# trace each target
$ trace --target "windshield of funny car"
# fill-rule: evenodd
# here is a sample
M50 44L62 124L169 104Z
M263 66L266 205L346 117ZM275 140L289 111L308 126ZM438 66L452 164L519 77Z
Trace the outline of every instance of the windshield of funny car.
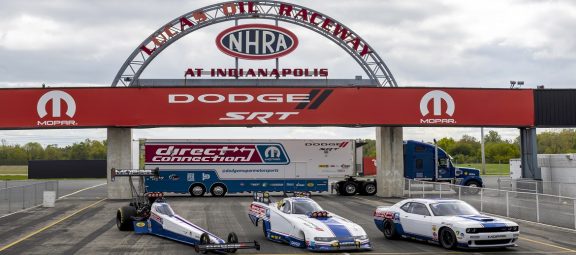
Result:
M312 201L294 201L293 204L293 211L292 209L293 214L305 214L317 211L322 211L322 209L316 202Z
M430 204L430 208L435 216L444 216L465 215L478 215L479 213L475 208L468 204L464 202L458 201L452 201L448 202L442 202L434 203Z

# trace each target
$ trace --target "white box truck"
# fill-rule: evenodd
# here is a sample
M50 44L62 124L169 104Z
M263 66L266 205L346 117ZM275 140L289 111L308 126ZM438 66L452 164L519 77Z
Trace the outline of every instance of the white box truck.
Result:
M341 180L345 177L355 175L356 171L356 155L362 152L361 144L357 145L356 141L352 140L196 140L169 140L147 139L144 147L145 169L152 169L159 168L159 177L145 177L145 186L148 192L164 192L189 193L193 196L202 196L209 191L214 196L223 196L227 193L252 192L258 191L287 192L301 191L308 192L323 192L329 190L329 179ZM375 194L375 182L372 190Z

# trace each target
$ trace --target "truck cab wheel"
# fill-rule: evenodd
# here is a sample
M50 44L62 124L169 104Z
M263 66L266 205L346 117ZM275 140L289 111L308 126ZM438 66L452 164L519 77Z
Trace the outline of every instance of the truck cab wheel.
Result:
M224 197L227 192L227 188L222 184L214 184L211 189L210 192L214 197Z
M198 197L203 196L206 190L204 186L199 184L195 184L190 187L189 191L192 197Z
M357 192L357 187L355 183L350 181L348 181L343 184L343 185L340 186L340 194L347 196L351 196L356 194Z
M471 181L466 182L465 187L466 185L464 192L465 194L474 195L478 194L480 192L481 184L477 181L473 180L469 180Z
M377 187L375 182L365 182L362 186L362 187L361 191L363 195L367 195L370 196L375 195L377 191Z

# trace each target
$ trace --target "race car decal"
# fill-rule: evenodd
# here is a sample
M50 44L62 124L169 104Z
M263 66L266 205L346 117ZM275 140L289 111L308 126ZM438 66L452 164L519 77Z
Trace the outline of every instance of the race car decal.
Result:
M508 225L504 223L494 222L491 221L495 221L495 219L481 215L476 215L474 216L459 216L459 217L470 220L477 221L484 227L486 228L501 227L505 227Z
M195 225L181 217L177 215L175 215L173 216L181 222L202 232L204 233L208 233L209 236L218 240L219 243L224 243L226 242L222 239L207 231Z
M322 223L328 227L335 236L336 237L340 238L351 237L352 235L350 231L342 224L338 221L332 218L317 218L316 220L320 221Z

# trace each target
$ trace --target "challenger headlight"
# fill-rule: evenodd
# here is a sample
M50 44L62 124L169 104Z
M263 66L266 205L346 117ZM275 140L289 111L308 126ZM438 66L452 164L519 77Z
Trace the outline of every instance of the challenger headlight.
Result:
M334 237L315 237L314 239L315 241L324 242L328 242L333 241L338 239Z
M519 227L517 226L512 227L508 228L511 230L509 231L515 232L519 231Z

